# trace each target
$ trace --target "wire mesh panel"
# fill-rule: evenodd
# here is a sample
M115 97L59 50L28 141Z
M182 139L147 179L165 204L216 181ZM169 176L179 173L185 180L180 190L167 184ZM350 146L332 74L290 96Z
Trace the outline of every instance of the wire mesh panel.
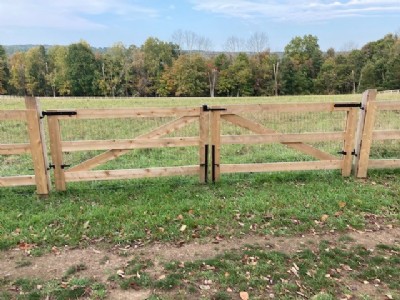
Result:
M2 149L0 157L0 177L13 176L24 174L28 175L32 175L34 174L31 155L28 153L22 153L28 150L29 140L27 129L26 122L18 120L0 120L0 144L2 145ZM10 153L15 153L18 147L17 145L21 145L21 154L19 155ZM6 148L10 149L7 152ZM22 145L26 145L23 148Z
M379 102L377 102L378 106L378 110L376 112L374 127L375 137L372 142L371 146L370 155L370 159L400 159L400 102L397 110L379 110Z
M199 174L204 165L201 161L205 159L204 147L206 143L207 134L201 133L201 129L205 130L208 124L202 116L200 108L140 108L136 109L123 109L105 110L97 109L66 112L64 117L60 111L49 112L48 118L51 152L55 170L56 186L59 190L65 190L65 182L74 181L122 179L176 175L192 175Z
M48 194L50 183L47 171L47 155L44 144L44 133L42 123L40 119L40 111L39 104L35 98L26 97L25 102L26 110L0 110L0 160L1 164L0 171L0 186L9 186L36 185L38 194Z
M265 113L261 112L253 113L242 113L238 115L243 118L263 127L265 133L276 134L296 134L317 132L322 134L328 132L344 132L346 125L347 111L338 111L336 112L323 112L319 113L297 112ZM281 143L269 143L267 144L242 144L224 145L221 149L221 158L224 163L240 163L283 162L316 160L316 158L307 153L302 152ZM256 135L257 133L228 121L223 119L221 123L221 134L226 136L233 135ZM328 141L308 142L307 144L324 152L335 155L343 149L343 141Z
M348 104L304 103L295 103L293 104L275 104L231 106L211 108L211 130L213 153L212 174L213 180L218 180L220 173L256 172L303 170L330 169L341 169L344 176L350 175L356 125L359 105L352 103Z
M397 97L389 100L383 99L376 101L376 90L364 92L364 95L369 93L373 96L366 102L365 109L365 116L361 128L362 136L360 140L360 146L359 157L356 164L356 176L360 178L366 178L368 169L375 168L400 168L400 102Z
M62 141L121 140L137 139L141 137L146 137L148 133L166 124L173 122L177 119L172 117L166 118L151 118L131 119L127 118L119 119L61 120L60 123ZM94 170L107 169L147 168L151 167L165 166L195 165L198 164L198 146L191 147L171 147L134 149L127 151L122 155L94 168ZM64 163L73 166L99 155L104 151L90 151L64 152ZM199 126L197 121L183 127L168 134L162 136L166 138L183 137L194 137L199 136Z

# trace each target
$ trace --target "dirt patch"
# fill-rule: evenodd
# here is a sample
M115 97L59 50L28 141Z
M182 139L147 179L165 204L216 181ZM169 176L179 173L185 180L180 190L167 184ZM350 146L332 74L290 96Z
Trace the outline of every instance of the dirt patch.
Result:
M51 254L47 254L41 257L31 257L24 251L18 249L0 252L0 278L12 280L19 278L61 279L70 267L79 264L84 264L87 268L79 272L79 276L93 278L101 282L107 282L108 277L126 266L133 256L139 256L152 261L154 266L150 273L156 278L161 275L163 271L162 264L171 260L180 261L187 261L211 258L226 251L242 248L246 245L258 245L267 249L289 253L293 253L301 249L317 247L321 240L336 241L345 237L349 244L359 244L369 249L373 249L377 244L400 245L400 228L393 228L389 226L383 226L377 231L361 231L351 230L345 233L306 234L301 236L289 237L257 236L247 236L240 239L230 239L217 241L201 242L187 244L180 247L173 245L159 243L135 249L120 249L116 247L106 250L99 249L95 246L84 249L72 249L65 248ZM147 291L131 291L127 292L116 289L109 289L109 299L146 299L151 293ZM365 290L366 286L361 284L353 283L355 289Z

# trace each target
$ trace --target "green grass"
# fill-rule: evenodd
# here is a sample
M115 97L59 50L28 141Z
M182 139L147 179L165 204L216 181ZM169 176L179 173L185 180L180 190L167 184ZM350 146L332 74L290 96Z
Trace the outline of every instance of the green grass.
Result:
M66 192L52 192L48 198L37 198L34 187L0 188L0 250L18 247L21 242L32 244L31 255L42 255L55 246L86 246L100 241L108 247L118 244L129 245L141 245L157 242L186 243L206 238L226 238L251 234L293 235L314 231L344 231L350 228L362 229L374 226L371 215L381 223L400 224L400 191L399 170L371 170L367 181L341 177L340 171L327 171L223 175L219 184L200 185L196 177L182 177L96 182L70 183ZM126 278L113 276L109 279L124 289L152 288L158 291L151 299L164 299L159 293L173 293L173 299L197 298L199 280L211 280L219 289L208 294L209 299L231 299L231 294L225 291L228 286L236 291L250 288L251 300L265 293L266 279L272 280L270 291L284 299L294 299L299 291L310 297L324 291L314 299L334 299L343 289L333 280L337 274L324 275L344 262L356 271L351 279L373 281L377 277L393 290L398 290L398 259L392 255L387 261L383 256L399 250L390 245L379 245L377 253L372 254L360 248L344 248L352 239L345 236L338 241L343 247L336 247L329 252L323 251L331 245L326 242L321 244L317 253L307 248L295 255L272 252L250 246L242 252L233 252L205 261L191 262L179 269L172 263L166 267L168 273L164 279L154 279L146 271L153 266L149 261L135 258L125 269ZM181 99L80 99L74 100L42 99L43 109L57 108L149 106L191 106L205 103L214 104L337 101L360 101L360 95L350 96L316 96L267 98ZM73 283L60 289L60 282L34 280L22 278L15 282L0 281L0 289L13 283L20 290L26 290L26 294L17 299L41 299L48 295L56 299L74 299L91 290L90 298L103 299L107 290L102 284L88 279L75 277L84 266L70 267L64 277ZM129 138L145 132L168 120L150 119L145 121L64 122L63 139ZM134 168L198 164L198 150L193 148L136 150L104 165L100 169ZM281 132L320 131L343 130L344 114L338 113L318 116L294 113L267 117L257 114L245 116ZM265 162L311 160L309 156L297 153L280 145L222 146L222 163ZM26 156L0 156L0 175L32 174L30 157ZM2 122L0 129L0 142L26 142L19 122ZM398 157L400 145L396 143L373 144L372 156L377 157ZM380 128L400 128L400 118L395 114L378 116ZM75 165L99 152L65 153L65 163ZM0 99L0 109L23 108L23 100ZM286 271L294 264L298 265L302 284L307 287L302 292L291 274ZM322 143L315 146L333 154L342 149L341 143ZM246 132L224 123L222 129L224 134L240 134ZM178 133L184 136L196 135L198 130L195 124ZM11 299L16 295L0 291L0 298ZM15 265L21 268L29 266L29 261L22 260ZM307 275L306 269L313 269L312 276ZM249 280L246 269L251 275Z
M365 182L342 178L338 171L298 172L291 173L223 175L220 183L213 185L200 185L196 177L186 177L100 182L70 183L65 193L52 192L47 199L39 199L34 195L34 187L0 188L0 250L16 246L20 241L36 245L35 253L52 246L87 244L103 238L110 243L149 243L155 241L190 241L196 238L238 235L250 233L265 234L291 234L316 229L332 229L345 230L348 226L362 228L367 223L363 216L368 213L384 215L388 222L399 221L399 195L398 171L370 171L370 181ZM341 96L318 96L246 98L159 98L105 99L41 99L43 109L57 108L167 106L192 106L204 103L215 104L297 102L334 101L360 101L360 95ZM167 122L169 118L149 118L132 120L62 121L63 140L86 139L131 138ZM279 115L258 113L244 115L278 132L294 132L343 130L345 115L341 112L316 115L312 114L284 113ZM142 149L133 151L105 164L97 169L111 169L190 165L198 164L198 151L195 147L181 148ZM268 145L223 145L221 151L221 163L239 163L313 160L313 158L278 144ZM29 155L19 156L0 156L0 175L33 174ZM18 123L0 127L0 143L9 138L21 142L24 138ZM64 163L74 165L99 153L95 151L65 153ZM3 98L0 103L0 109L23 108L23 100ZM318 143L317 147L333 154L342 149L343 144L335 143ZM223 122L222 134L239 134L247 132ZM198 129L195 123L175 134L185 136L198 135ZM400 119L393 114L384 116L391 127L400 126ZM388 154L378 154L384 157L396 156L400 147L398 143L387 149ZM322 215L328 215L326 222L318 222ZM180 232L181 225L187 225L187 230ZM345 208L338 207L340 202L346 202ZM180 215L184 216L182 220L176 217Z
M221 182L213 185L202 185L193 177L83 183L70 184L68 190L62 193L52 192L48 198L38 198L33 187L0 189L1 204L0 209L0 249L6 249L17 246L20 241L35 245L39 249L68 245L72 246L83 245L102 239L109 243L136 244L150 243L155 241L188 242L199 238L221 236L237 236L250 233L284 235L306 232L312 229L320 231L336 229L344 230L350 226L356 228L364 228L369 222L365 215L374 214L384 217L384 222L399 222L400 193L399 170L372 171L368 182L342 178L338 171L261 174L244 174L225 176ZM329 216L326 222L320 222L321 216L325 214ZM181 225L187 225L186 230L180 231ZM345 202L346 206L341 208L341 202Z
M347 246L341 243L322 241L317 249L305 249L294 254L286 254L279 252L267 250L261 246L246 247L243 249L224 253L211 259L182 263L178 261L165 264L166 278L153 283L161 296L163 290L172 290L171 297L162 299L174 299L174 295L187 294L183 299L199 298L203 293L201 286L206 283L211 288L207 299L235 299L240 291L248 291L251 299L265 299L271 295L278 299L301 299L298 297L317 299L337 299L342 298L346 295L354 295L359 292L349 289L350 281L362 285L368 280L368 284L376 284L376 294L391 294L396 300L400 295L395 291L399 291L400 273L400 262L397 256L398 252L390 252L391 248L380 247L375 251L369 251L358 245Z
M106 299L107 294L107 290L105 285L88 278L82 278L72 277L65 281L51 280L47 281L36 279L21 278L3 285L0 285L0 299L11 300L17 299L20 300L32 300L49 299L66 300L82 298L89 299L94 299L98 300L102 299ZM8 291L1 291L3 287L8 287Z

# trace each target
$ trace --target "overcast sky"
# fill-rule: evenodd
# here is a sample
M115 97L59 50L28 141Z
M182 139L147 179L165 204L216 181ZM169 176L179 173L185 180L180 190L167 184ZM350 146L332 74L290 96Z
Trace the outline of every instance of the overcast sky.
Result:
M278 0L96 0L0 0L0 45L23 44L59 44L66 45L84 39L93 46L99 47L110 46L119 41L128 46L132 44L139 46L151 35L165 41L170 41L173 33L178 30L191 31L211 39L214 50L220 50L228 37L234 36L245 40L255 32L265 32L269 39L269 45L272 51L281 51L293 37L308 34L316 35L323 50L332 47L339 51L351 45L361 47L367 42L382 38L385 34L400 32L400 0Z

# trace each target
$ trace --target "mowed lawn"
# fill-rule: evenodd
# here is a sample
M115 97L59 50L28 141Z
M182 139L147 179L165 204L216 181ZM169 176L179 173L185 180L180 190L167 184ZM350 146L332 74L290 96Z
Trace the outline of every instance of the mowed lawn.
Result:
M380 226L398 226L400 219L400 169L390 170L370 170L367 179L343 178L338 170L331 171L281 172L275 173L223 174L219 183L201 184L196 176L129 180L68 183L66 192L57 192L53 189L47 198L38 198L33 187L0 188L0 249L5 250L30 245L32 255L43 255L55 247L72 246L85 247L92 244L100 244L111 247L117 244L139 246L160 242L181 245L196 241L203 242L253 235L291 236L313 232L344 232L350 229L362 230ZM361 95L342 96L314 96L251 98L202 98L74 99L41 99L42 109L178 106L189 106L255 103L334 102L361 101ZM106 138L131 138L165 123L168 119L100 121L70 123L65 122L62 133L65 140ZM198 164L198 149L192 148L154 149L142 149L133 151L97 169L133 168ZM343 115L315 114L295 114L272 115L265 119L260 115L247 116L267 126L276 126L274 130L285 132L330 131L340 129L344 121ZM284 145L224 146L221 152L223 163L292 161L307 160L312 158L287 149ZM0 176L23 174L32 174L30 157L24 156L0 156ZM26 142L27 137L23 133L24 125L17 122L0 122L0 143ZM379 158L399 158L400 145L397 141L373 144L372 156ZM400 119L395 112L378 117L379 127L387 129L400 129ZM98 153L94 151L89 153L65 153L65 161L73 165ZM12 99L0 98L0 109L13 109L24 108L23 99ZM314 145L334 155L343 148L340 143L329 142ZM189 136L197 134L198 129L194 123L175 135ZM242 131L224 124L223 132L239 135ZM392 95L378 95L378 100L400 99Z

